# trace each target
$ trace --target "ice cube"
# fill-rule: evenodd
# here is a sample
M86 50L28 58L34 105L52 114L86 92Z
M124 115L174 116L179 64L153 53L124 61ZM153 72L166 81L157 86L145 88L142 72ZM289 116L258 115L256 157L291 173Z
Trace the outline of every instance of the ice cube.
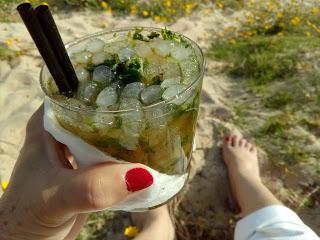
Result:
M152 45L154 49L157 54L164 57L169 55L171 51L174 47L175 46L175 42L170 40L160 40L160 39L153 42Z
M181 77L181 70L178 63L172 60L168 59L167 59L162 62L161 63L161 67L163 74L164 72L163 77L164 79L171 78Z
M167 123L166 116L167 110L161 106L157 106L150 109L146 109L145 112L145 118L148 124L149 128L153 128L165 127Z
M120 49L124 48L128 45L126 41L118 41L114 42L106 43L104 47L104 51L108 53L114 54L119 52Z
M120 51L118 53L119 58L121 62L123 62L130 59L134 54L135 53L133 49L127 47L125 48L120 49Z
M103 41L100 39L96 38L91 40L87 43L87 50L92 53L95 53L103 51L105 45L104 41Z
M139 100L132 98L123 98L120 102L120 109L123 110L127 110L131 109L131 111L125 112L121 114L122 122L121 128L122 128L124 134L122 139L120 142L121 145L125 147L129 150L135 150L138 145L140 133L144 130L143 125L144 127L143 120L143 114L140 108L141 108L141 104Z
M178 46L174 48L173 48L171 52L171 56L176 59L180 61L187 59L192 53L192 49L188 47L189 48L186 48L182 46Z
M159 64L159 63L148 62L144 67L143 72L144 70L144 76L146 80L145 82L148 84L152 84L153 78L159 76L163 76L163 72Z
M180 61L180 65L183 77L183 83L187 85L194 81L197 77L199 73L199 65L198 61L194 58L189 58L185 60L181 62Z
M92 58L92 63L95 65L101 64L102 63L107 59L108 55L107 53L103 52L97 52L99 53L95 53Z
M103 65L99 65L101 66L96 67L93 72L92 76L92 80L100 83L103 87L110 85L111 82L113 78L113 73L111 69L107 66Z
M115 81L111 83L110 86L111 87L112 87L118 91L120 90L121 86L120 81Z
M97 83L90 81L86 81L88 82L81 82L79 88L78 86L78 91L77 95L79 99L85 102L90 103L94 102L100 90L100 89Z
M122 146L128 150L134 151L135 150L136 150L139 144L139 137L130 135L121 135L120 138L119 142Z
M119 108L122 110L137 109L141 108L141 103L138 99L134 98L130 98L126 97L127 98L121 98L120 100L120 104Z
M152 53L152 49L151 48L149 45L150 44L144 43L142 43L140 44L135 47L135 50L138 56L145 58L146 57Z
M161 95L162 91L161 87L158 85L153 85L144 89L141 93L141 100L144 104L148 105L153 103L161 99Z
M99 135L103 137L107 137L108 136L110 131L113 129L115 122L115 117L113 113L106 112L109 110L109 109L103 106L104 107L99 107L97 108L93 118L93 125L98 132Z
M75 72L77 77L80 82L86 81L89 80L90 76L90 73L84 68L80 66L79 66L75 68Z
M116 103L118 99L118 95L116 89L112 87L106 87L105 89L101 91L97 97L96 102L97 105L100 106L108 107L115 104Z
M121 98L130 98L139 99L141 91L145 88L145 85L143 83L139 82L132 82L134 83L127 84L123 89L121 94Z
M92 53L87 51L80 51L82 52L77 52L72 54L71 58L74 64L79 64L77 63L83 64L87 64L91 61Z
M181 78L179 77L175 77L177 78L168 78L164 80L161 84L161 88L164 89L165 89L173 85L179 84L181 80Z
M177 105L181 104L183 101L182 99L181 101L181 96L178 95L185 90L186 86L181 84L175 84L177 85L173 85L166 89L162 95L162 97L164 100L168 100L175 97L176 95L176 99L171 102Z

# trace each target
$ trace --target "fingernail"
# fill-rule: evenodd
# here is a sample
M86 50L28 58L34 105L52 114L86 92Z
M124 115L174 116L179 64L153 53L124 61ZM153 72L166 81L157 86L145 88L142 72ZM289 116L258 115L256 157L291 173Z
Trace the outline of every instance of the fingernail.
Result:
M225 140L227 143L230 139L230 137L228 135L226 138L225 136Z
M133 168L128 171L125 176L126 186L127 184L127 190L130 192L135 192L146 188L153 184L153 177L149 171L143 168Z

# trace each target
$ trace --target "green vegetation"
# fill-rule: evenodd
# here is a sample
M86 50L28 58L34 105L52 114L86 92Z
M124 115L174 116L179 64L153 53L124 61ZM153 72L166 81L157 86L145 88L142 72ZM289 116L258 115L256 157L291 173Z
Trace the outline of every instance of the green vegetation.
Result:
M228 63L223 70L240 81L246 88L249 99L234 106L235 116L234 123L246 129L255 139L262 148L266 150L270 158L276 165L286 169L297 164L310 163L313 158L320 159L320 153L315 151L306 151L305 146L311 143L311 135L319 135L320 103L320 72L317 66L320 53L320 10L316 7L306 6L292 2L285 6L277 1L270 0L263 4L248 4L247 8L249 11L243 19L239 19L240 27L230 27L220 34L206 54L209 58ZM258 124L249 124L258 121L253 113L265 112L271 114L259 118ZM319 165L316 172L320 172Z
M0 60L10 58L14 56L15 56L16 52L5 47L0 44Z
M294 36L290 35L284 36L264 36L259 35L246 39L239 39L236 44L232 44L227 40L223 39L219 40L213 44L208 54L209 57L212 56L216 59L220 60L224 60L231 63L228 70L233 76L246 78L252 85L263 85L275 80L290 77L297 72L297 64L299 63L302 56L309 51L312 51L320 47L320 41L318 41L314 38L307 38L304 36Z
M172 22L178 18L186 15L190 13L200 5L204 0L153 0L148 1L134 0L121 0L117 1L109 0L70 0L49 0L45 1L39 0L29 0L34 5L45 3L49 4L54 10L63 10L72 8L75 9L79 9L88 8L101 11L104 10L115 15L121 16L131 14L146 18L152 17L156 22ZM0 8L5 13L11 12L15 5L22 1L14 0L0 0ZM1 19L5 19L5 14L0 15ZM16 20L15 18L11 18L11 20ZM10 16L8 18L10 21Z

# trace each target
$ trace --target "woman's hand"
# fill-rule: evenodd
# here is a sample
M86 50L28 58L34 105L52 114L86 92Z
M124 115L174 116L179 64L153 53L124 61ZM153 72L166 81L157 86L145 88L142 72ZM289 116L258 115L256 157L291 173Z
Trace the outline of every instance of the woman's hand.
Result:
M27 126L25 142L13 171L9 186L0 200L0 240L35 240L54 239L58 240L75 238L80 230L87 216L87 212L95 211L109 207L129 196L131 192L140 190L151 185L153 180L151 175L143 181L139 174L130 174L130 179L127 178L127 172L137 172L142 166L138 164L117 164L105 163L82 169L71 169L71 165L65 154L65 146L54 140L43 128L43 106L41 106L30 119Z

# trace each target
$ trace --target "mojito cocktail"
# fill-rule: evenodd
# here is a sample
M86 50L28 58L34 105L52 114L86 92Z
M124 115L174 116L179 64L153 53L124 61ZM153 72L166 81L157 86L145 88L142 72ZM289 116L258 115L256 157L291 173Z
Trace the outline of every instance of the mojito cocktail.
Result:
M173 176L187 175L192 152L204 69L204 59L200 48L191 40L179 34L165 29L147 28L135 28L94 34L75 41L67 45L68 52L80 83L77 92L71 97L67 97L60 94L45 66L41 73L41 86L50 100L50 106L53 110L56 118L62 127L103 152L119 160L135 163L142 163L162 174ZM180 186L174 193L180 192ZM172 192L168 199L172 197Z

